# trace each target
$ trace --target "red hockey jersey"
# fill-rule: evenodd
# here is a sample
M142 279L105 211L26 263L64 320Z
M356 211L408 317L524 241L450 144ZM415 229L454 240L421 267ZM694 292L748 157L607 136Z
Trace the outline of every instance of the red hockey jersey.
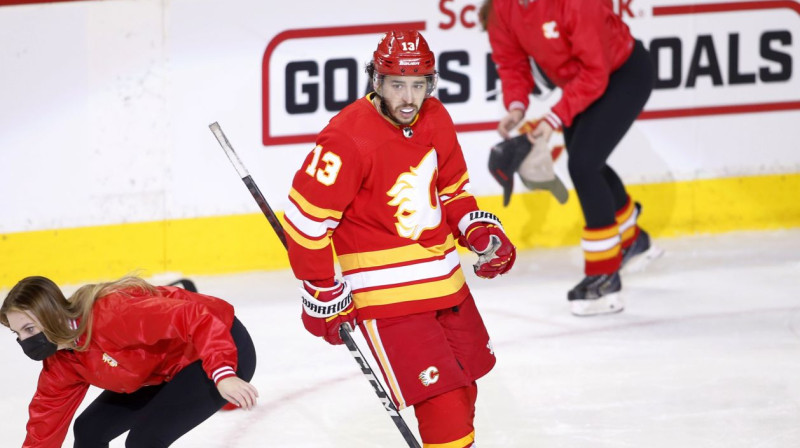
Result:
M416 119L411 125L401 127L392 123L376 110L368 96L354 102L335 116L317 138L316 145L294 177L285 216L290 262L297 279L320 280L334 277L333 242L344 277L352 287L355 305L362 319L396 316L450 307L461 302L469 294L453 240L460 218L478 208L475 199L468 191L469 179L464 159L451 118L439 100L432 98L425 100Z
M26 438L23 447L52 448L61 447L74 414L81 403L90 385L115 392L130 393L144 386L161 384L168 381L176 374L191 363L200 360L209 378L215 381L234 375L237 364L237 350L230 333L234 315L233 307L223 300L173 287L158 287L161 296L115 293L99 298L93 306L92 336L87 351L59 350L56 354L44 360L36 392L30 404ZM77 342L79 346L84 340L82 336Z
M526 109L534 86L529 57L533 58L548 78L562 89L562 97L552 109L565 126L570 126L575 116L583 111L606 91L610 74L622 65L632 53L634 41L627 25L613 12L611 0L531 0L525 7L517 0L493 0L494 9L488 28L488 32L498 73L501 78L504 102L507 109L514 103L519 103Z

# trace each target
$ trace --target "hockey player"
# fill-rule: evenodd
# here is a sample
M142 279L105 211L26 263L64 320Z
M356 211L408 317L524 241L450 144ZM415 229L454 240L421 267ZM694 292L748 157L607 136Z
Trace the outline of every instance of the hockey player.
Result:
M496 364L489 337L465 281L455 244L456 240L480 255L475 271L479 277L492 278L511 269L516 252L495 215L480 210L468 191L469 177L451 118L440 101L431 97L437 78L433 55L422 35L416 31L391 31L382 38L367 69L374 91L346 107L325 127L294 178L285 215L290 261L296 277L304 282L302 320L307 330L333 344L342 344L337 331L340 324L357 322L378 364L397 408L414 407L424 447L472 447L474 436L473 422L478 380ZM341 266L343 280L334 280L333 247Z
M642 207L632 201L619 177L607 163L607 159L643 109L653 88L654 76L651 59L641 42L634 40L626 24L613 12L611 0L486 0L481 9L481 18L488 33L503 92L503 100L508 112L500 121L498 131L505 138L522 121L528 105L528 96L534 87L530 58L534 59L546 76L562 90L562 97L528 134L530 141L548 141L555 130L563 129L568 157L568 169L583 211L585 222L581 243L584 253L586 277L567 293L571 311L578 316L622 311L620 271L622 263L651 249L649 235L636 224Z
M55 283L45 277L27 277L13 287L0 308L0 322L15 333L25 354L43 364L36 392L30 404L24 448L61 448L73 416L91 384L105 390L74 420L74 448L107 448L109 442L127 431L126 447L166 447L219 410L227 401L247 409L255 405L258 393L248 382L255 371L255 351L248 332L234 315L233 307L223 300L173 287L155 287L136 277L127 277L115 282L82 286L68 301Z

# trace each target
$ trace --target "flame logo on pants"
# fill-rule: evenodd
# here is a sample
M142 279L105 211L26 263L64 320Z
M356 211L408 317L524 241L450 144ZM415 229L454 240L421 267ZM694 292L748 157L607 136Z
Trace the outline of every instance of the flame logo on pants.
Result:
M430 366L419 374L419 378L422 384L426 387L436 383L439 379L439 373L438 369L434 366Z

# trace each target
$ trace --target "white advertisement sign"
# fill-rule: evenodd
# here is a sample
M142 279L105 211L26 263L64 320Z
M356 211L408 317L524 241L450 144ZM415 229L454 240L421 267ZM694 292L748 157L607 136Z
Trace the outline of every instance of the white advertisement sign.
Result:
M206 126L218 120L276 210L283 208L293 173L330 117L369 88L364 68L384 30L401 27L421 30L435 52L440 79L436 95L448 108L460 133L476 195L499 195L500 189L485 169L489 147L500 139L494 128L504 112L486 33L476 24L479 2L455 0L410 0L389 9L364 0L341 2L311 0L298 5L250 0L114 0L12 5L0 7L0 189L0 233L257 212ZM800 4L792 1L736 2L615 0L614 7L651 52L658 75L656 87L643 114L610 160L627 183L649 183L800 171L800 153L795 146L800 137L800 83L796 65L800 59ZM558 98L557 94L544 101L534 100L527 116L534 119ZM556 168L567 179L562 156Z

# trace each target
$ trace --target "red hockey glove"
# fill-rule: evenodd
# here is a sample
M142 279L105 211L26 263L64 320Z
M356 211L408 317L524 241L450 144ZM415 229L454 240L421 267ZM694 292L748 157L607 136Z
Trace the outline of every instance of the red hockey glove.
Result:
M330 279L323 281L304 281L301 289L303 306L302 319L305 328L313 335L324 338L328 343L335 345L344 344L339 334L339 327L344 323L348 323L350 332L355 328L356 313L352 299L351 288L347 282Z
M477 276L490 279L509 271L513 265L516 257L516 250L505 234L498 218L493 214L482 211L475 211L467 214L460 221L458 226L462 234L460 243L479 255L478 260L473 267Z

